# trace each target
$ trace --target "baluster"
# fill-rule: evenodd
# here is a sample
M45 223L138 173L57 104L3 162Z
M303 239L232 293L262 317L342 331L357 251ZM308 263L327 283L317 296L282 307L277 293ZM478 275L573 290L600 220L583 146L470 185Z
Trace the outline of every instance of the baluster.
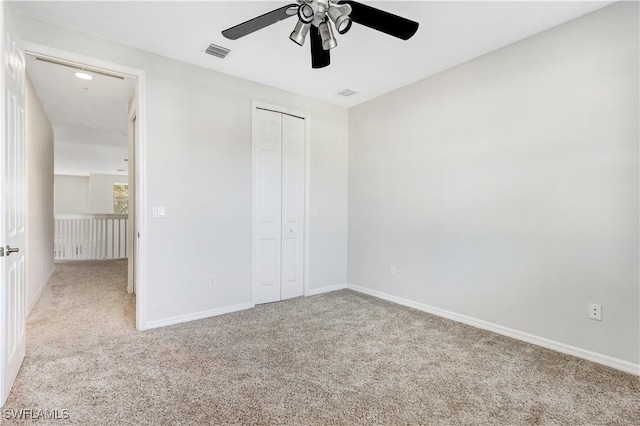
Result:
M102 250L103 250L101 258L106 260L107 256L107 248L108 242L106 237L108 224L106 218L102 218L104 219L101 219L102 223Z
M70 219L71 237L71 249L72 247L71 259L75 259L76 253L76 244L75 240L76 232L76 222L71 220Z
M115 220L113 219L110 220L111 224L111 257L112 259L115 258Z
M118 259L120 259L120 244L122 240L122 222L119 217L118 220Z
M124 236L125 236L124 241L124 257L127 258L128 258L128 243L129 245L128 238L128 219L129 218L125 219Z
M96 244L96 221L94 217L91 222L91 255L93 259L97 259Z

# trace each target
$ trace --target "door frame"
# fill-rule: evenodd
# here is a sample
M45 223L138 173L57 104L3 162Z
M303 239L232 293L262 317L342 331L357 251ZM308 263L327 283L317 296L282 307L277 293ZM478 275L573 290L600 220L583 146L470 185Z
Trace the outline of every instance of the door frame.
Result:
M146 216L142 213L147 211L146 153L147 137L146 75L144 70L139 69L116 63L106 61L83 55L58 49L22 40L18 42L24 53L66 62L77 65L89 67L113 74L134 78L136 82L136 96L137 100L136 113L137 131L135 148L135 201L135 219L137 231L142 236L138 239L135 277L136 285L136 328L141 331L148 328L146 319L147 309L147 244L146 239L147 223Z
M136 190L136 150L138 129L137 112L137 94L135 91L129 103L128 120L128 194L129 198L127 239L128 269L128 276L127 291L131 294L137 294L135 285L136 281L135 270L137 263L138 252L137 251L138 242L137 234L138 230L136 218L136 201L137 197Z
M4 138L5 126L4 111L6 99L4 90L5 78L5 69L2 58L0 56L0 164L4 164L5 144ZM0 332L0 407L4 406L7 395L4 395L5 379L5 345L4 332ZM0 318L4 318L6 304L5 300L6 286L5 262L3 258L0 262ZM5 236L5 218L4 210L5 206L4 185L4 171L0 177L0 236ZM3 55L5 43L4 36L5 30L4 1L0 1L0 46ZM6 327L3 322L2 327ZM0 244L4 244L3 240Z
M252 99L251 112L251 126L252 130L251 143L252 148L251 163L251 251L250 263L251 265L250 292L250 297L251 305L255 305L253 297L253 263L255 256L254 252L255 248L253 237L256 231L254 224L253 215L255 208L254 202L255 188L253 184L253 174L256 166L253 151L253 145L255 144L257 136L253 131L253 125L256 115L256 110L261 109L294 116L304 119L305 123L305 135L304 148L305 146L304 163L305 167L304 174L304 204L303 249L303 295L308 296L309 292L310 224L310 157L311 121L311 116L309 113L263 102Z

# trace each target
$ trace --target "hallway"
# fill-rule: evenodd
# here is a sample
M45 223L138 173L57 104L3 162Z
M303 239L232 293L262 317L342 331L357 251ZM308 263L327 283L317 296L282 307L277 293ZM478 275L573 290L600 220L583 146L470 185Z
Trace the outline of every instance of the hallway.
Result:
M118 347L136 335L135 322L135 296L127 293L127 259L120 260L63 262L57 263L55 273L28 317L27 322L27 344L26 355L17 379L5 407L53 409L70 409L77 406L79 401L109 396L105 392L108 382L102 382L99 378L111 376L114 366L109 362L118 352Z
M79 335L80 330L72 330L78 326L82 329L119 329L135 331L135 296L127 294L127 259L103 261L76 261L56 263L56 269L50 283L28 317L28 341L38 345L44 343L36 340L45 338L44 334L51 331L48 321L54 318L58 321L56 335L48 337L57 340L67 340L79 337L86 338L90 336ZM101 337L98 333L95 337Z

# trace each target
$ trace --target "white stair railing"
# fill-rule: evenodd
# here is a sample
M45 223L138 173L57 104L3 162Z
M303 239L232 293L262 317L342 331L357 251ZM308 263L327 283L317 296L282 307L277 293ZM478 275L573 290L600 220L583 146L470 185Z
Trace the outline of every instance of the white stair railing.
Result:
M117 259L128 257L127 238L128 215L114 214L105 214L101 215L91 214L56 214L55 219L54 259L59 260Z

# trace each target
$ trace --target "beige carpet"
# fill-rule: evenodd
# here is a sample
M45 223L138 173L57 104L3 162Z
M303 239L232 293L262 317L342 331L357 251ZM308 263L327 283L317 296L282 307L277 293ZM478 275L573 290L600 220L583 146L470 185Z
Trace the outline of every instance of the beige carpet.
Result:
M142 333L134 330L134 298L126 293L126 263L119 261L58 264L56 273L28 320L27 356L5 408L69 409L70 419L52 424L293 424L297 425L370 424L496 424L505 425L550 424L567 425L640 424L640 380L635 376L346 290L262 306L255 309Z

